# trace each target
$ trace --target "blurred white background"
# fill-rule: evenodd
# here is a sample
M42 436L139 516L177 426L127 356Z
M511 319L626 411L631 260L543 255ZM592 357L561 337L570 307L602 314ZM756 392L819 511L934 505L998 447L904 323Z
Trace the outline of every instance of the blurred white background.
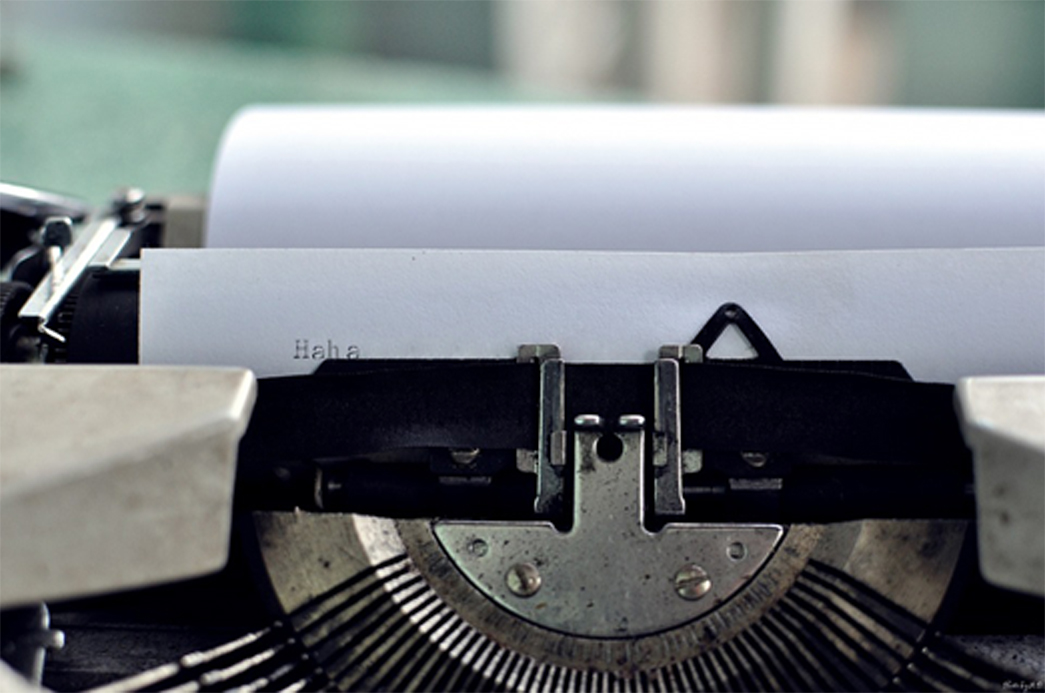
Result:
M161 190L205 191L213 155L224 124L239 107L254 102L446 102L593 101L727 104L877 105L1043 109L1045 105L1045 0L504 0L339 2L318 0L250 2L191 0L1 0L0 17L0 178L94 196L128 181Z
M389 2L209 2L201 0L2 0L4 38L17 40L18 30L115 34L163 34L229 42L263 42L283 47L488 70L508 82L590 97L622 90L652 101L877 104L1020 107L1045 107L1045 4L1040 0L655 0L651 2L546 0L437 2L404 0Z

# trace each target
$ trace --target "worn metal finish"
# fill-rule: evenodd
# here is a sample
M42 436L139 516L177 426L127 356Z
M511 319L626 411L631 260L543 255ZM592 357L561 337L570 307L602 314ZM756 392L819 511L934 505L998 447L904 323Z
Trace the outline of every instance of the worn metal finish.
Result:
M505 576L505 583L511 593L518 597L525 598L533 596L539 591L542 581L540 573L532 563L519 563L510 567ZM469 545L470 550L475 542ZM480 556L485 555L485 550ZM475 551L470 551L474 555Z
M482 593L453 565L435 537L429 520L394 521L360 516L299 513L256 513L257 546L277 604L316 663L340 690L534 690L540 681L558 681L563 691L640 690L745 690L876 689L902 675L915 690L933 687L922 673L930 657L937 657L925 623L939 607L962 546L965 523L873 521L790 527L771 558L733 597L700 618L662 632L624 638L594 638L560 633L508 613ZM959 667L950 672L977 680ZM865 631L853 631L848 624L858 622Z
M653 493L654 512L662 516L682 516L686 510L682 481L683 468L681 443L680 378L678 361L670 359L658 359L654 365L654 389L655 405L654 428L652 435Z
M594 637L620 637L640 635L669 629L694 619L727 600L761 568L784 532L778 525L668 525L655 534L644 528L645 433L642 429L618 430L615 434L623 444L623 453L613 461L598 456L598 444L603 433L585 429L574 433L574 511L571 529L563 533L547 522L490 523L445 521L435 523L435 535L456 566L487 596L510 611L534 623L566 633ZM715 576L704 600L679 603L676 580L679 566L695 562ZM503 578L521 564L528 564L540 571L540 599L523 599ZM729 546L739 541L749 549L740 560L729 557ZM480 557L468 549L478 539L488 544L490 550Z
M1045 525L1045 376L967 378L960 381L956 393L965 438L974 454L974 472L980 564L981 571L987 580L1000 586L1040 595L1045 593L1045 544L1042 540L1042 529Z
M608 423L593 414L573 421L573 524L564 532L547 523L449 522L293 513L256 514L256 545L280 610L318 667L341 690L752 690L841 690L933 687L945 661L945 675L974 688L998 687L975 670L953 662L933 639L931 622L944 599L966 535L965 522L872 520L824 525L765 526L669 524L655 534L643 526L645 422L629 418ZM519 458L519 466L539 471L539 454ZM681 470L699 469L699 460L688 459L681 453ZM602 447L606 457L598 455L603 435L617 444ZM731 483L781 483L774 479Z
M583 414L575 417L573 423L575 427L579 428L596 429L600 429L604 427L605 423L602 417L596 414Z
M50 266L47 276L36 287L19 312L19 318L35 326L39 333L59 342L65 342L65 337L50 326L61 304L84 276L92 270L112 267L120 258L136 231L146 219L146 194L138 188L125 188L118 191L113 199L111 213L102 215L75 230L72 222L85 218L86 214L75 202L13 186L4 186L0 191L5 207L15 200L20 200L31 209L54 209L57 213L43 225L39 242L45 248Z
M253 405L256 381L249 371L234 369L3 365L0 372L0 603L5 607L70 596L79 597L196 576L222 567L227 557L237 445Z
M703 361L704 356L703 347L699 344L691 344L673 345L665 345L661 346L658 353L660 359L671 359L684 362L693 363L698 363Z
M618 418L617 425L620 429L635 430L640 429L644 427L646 422L644 416L640 415L623 415Z
M700 566L695 564L687 564L676 573L674 581L676 592L684 599L692 601L700 599L706 595L711 589L712 585L711 579L707 572ZM729 558L733 558L732 553Z
M518 361L523 362L535 361L539 365L540 381L540 403L539 426L536 457L533 463L537 476L537 496L534 502L535 512L540 515L552 514L560 508L564 491L562 468L565 464L565 386L564 382L565 366L557 345L524 345L519 348ZM521 453L517 463L522 470L527 466L525 454Z
M681 415L681 386L680 363L698 363L703 361L703 348L697 344L662 346L659 352L660 358L654 363L654 423L652 435L653 492L654 513L666 517L685 515L686 503L684 498L682 477L683 473L698 473L703 466L702 450L682 450Z
M19 317L36 325L41 333L59 341L65 341L63 337L47 325L62 302L88 269L105 266L115 258L119 251L130 239L131 231L121 226L118 217L105 217L89 224L81 231L72 244L61 254L47 278L39 284L19 312Z

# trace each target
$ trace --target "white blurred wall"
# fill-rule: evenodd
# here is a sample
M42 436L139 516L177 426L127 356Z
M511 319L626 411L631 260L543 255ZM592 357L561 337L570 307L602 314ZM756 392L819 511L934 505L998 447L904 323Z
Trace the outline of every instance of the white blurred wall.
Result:
M162 0L1 0L3 44L18 43L17 26L83 32L161 33L224 41L250 41L309 50L373 56L393 61L466 66L488 71L509 83L572 99L629 98L662 102L830 104L894 104L901 105L1045 108L1045 2L1041 0L561 0L398 0L394 2L238 2Z
M652 0L647 2L533 0L493 3L498 64L510 80L529 86L554 85L593 95L623 84L647 100L698 103L885 104L1041 107L1045 90L1044 6L1040 0L950 0L895 2L874 0Z

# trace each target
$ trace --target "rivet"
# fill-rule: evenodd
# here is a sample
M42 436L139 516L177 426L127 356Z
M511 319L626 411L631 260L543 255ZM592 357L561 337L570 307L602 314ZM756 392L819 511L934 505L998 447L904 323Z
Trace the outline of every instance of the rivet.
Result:
M602 417L596 414L583 414L575 417L574 424L577 428L596 429L603 427L604 422Z
M637 414L631 415L623 415L618 418L618 427L622 429L635 430L643 428L645 424L645 417Z

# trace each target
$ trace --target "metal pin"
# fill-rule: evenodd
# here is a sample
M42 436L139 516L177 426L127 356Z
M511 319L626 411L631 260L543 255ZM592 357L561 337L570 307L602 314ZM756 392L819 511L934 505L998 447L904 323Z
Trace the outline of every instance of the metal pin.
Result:
M41 228L40 235L40 241L43 246L56 246L63 249L72 243L72 219L64 216L48 217Z
M600 429L604 426L604 421L602 417L596 414L583 414L575 417L574 424L577 428L596 429Z
M618 418L618 427L622 429L633 430L643 429L645 422L645 417L641 415L623 415Z
M72 220L68 217L59 216L46 219L40 231L40 243L45 247L50 271L50 278L53 286L61 283L64 279L64 269L60 261L65 248L72 243Z

